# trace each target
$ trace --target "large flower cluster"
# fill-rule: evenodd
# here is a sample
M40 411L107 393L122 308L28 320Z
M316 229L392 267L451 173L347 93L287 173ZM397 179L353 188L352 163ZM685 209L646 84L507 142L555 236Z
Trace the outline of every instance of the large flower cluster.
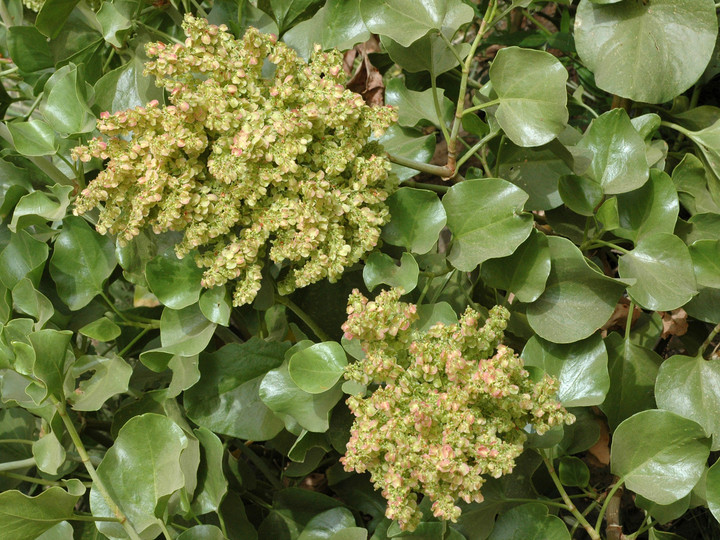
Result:
M282 295L327 277L332 282L377 244L382 226L390 218L384 201L397 186L381 146L367 138L380 135L397 118L393 108L367 106L359 95L344 89L341 53L316 51L308 63L276 38L250 27L240 42L222 26L209 25L205 20L186 16L183 27L187 38L182 45L149 44L146 49L152 59L145 68L169 94L169 107L153 102L146 107L102 115L97 127L108 139L96 139L74 151L77 158L88 162L93 156L110 161L81 194L75 208L76 215L100 205L97 231L117 234L121 242L131 240L147 224L157 233L168 230L184 230L183 240L175 248L179 258L196 249L196 262L205 269L203 284L210 287L238 279L233 302L238 306L252 301L260 287L263 268L268 260L282 266L278 288Z
M533 383L520 358L500 342L510 313L499 305L491 310L489 318L481 326L478 312L469 308L455 325L436 324L423 334L410 327L417 318L415 305L399 302L400 293L396 290L383 292L372 302L355 290L349 300L347 321L343 327L346 338L360 340L366 355L364 359L348 367L345 377L365 385L379 385L368 397L357 395L347 399L355 418L346 454L342 459L346 470L367 471L388 502L387 517L397 520L402 529L413 530L422 518L417 503L417 493L423 493L431 499L434 516L455 521L462 511L454 503L458 500L482 502L483 475L499 477L512 471L515 458L521 454L526 437L525 426L530 424L541 434L554 425L573 422L574 418L556 401L557 381L546 375L539 383Z

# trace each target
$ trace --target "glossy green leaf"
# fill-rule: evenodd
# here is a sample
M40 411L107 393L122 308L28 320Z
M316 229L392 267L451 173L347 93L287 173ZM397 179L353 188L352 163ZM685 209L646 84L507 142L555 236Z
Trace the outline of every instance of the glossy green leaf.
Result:
M720 460L717 460L710 468L707 474L707 489L706 494L708 506L715 519L720 522Z
M398 107L398 125L405 127L409 127L433 125L440 128L443 122L447 127L451 124L455 109L454 104L445 96L442 89L438 89L438 99L441 110L441 117L439 117L435 108L432 89L428 89L422 92L407 89L403 80L399 78L393 78L387 83L385 94L386 104Z
M558 186L558 190L563 202L573 211L584 216L592 216L595 212L595 208L602 202L603 196L603 189L598 183L588 178L575 175L565 175L559 178Z
M58 221L65 218L73 187L68 185L58 185L48 187L48 191L35 191L24 196L17 202L9 228L11 231L15 232L30 225L45 225L47 221Z
M340 507L327 510L318 514L309 521L298 538L298 540L328 540L336 533L344 529L355 526L355 519L351 511L345 508Z
M110 353L104 356L88 355L80 357L72 367L72 376L76 379L89 372L94 372L90 378L79 381L78 386L73 393L68 396L74 410L85 411L92 411L99 410L110 397L127 391L132 373L132 367L119 356Z
M400 267L396 264L394 259L383 253L375 251L367 258L366 264L363 270L363 278L368 289L371 291L381 284L385 284L403 289L404 293L409 293L416 288L419 272L419 268L415 259L412 255L406 252L401 255Z
M459 28L472 21L474 14L473 9L459 0L429 0L421 2L414 0L361 0L360 8L363 19L370 32L391 38L403 46L408 47L431 31L441 31L450 36L454 35Z
M558 469L559 477L564 486L586 487L590 479L590 472L585 462L578 458L570 456L564 456L559 460Z
M571 343L589 337L609 319L618 300L625 288L623 284L605 276L589 266L587 261L577 247L568 240L560 237L548 237L552 266L544 293L534 302L528 305L527 310L528 323L542 338L555 343Z
M526 344L521 355L526 365L539 367L559 381L558 399L567 407L600 405L603 401L610 387L610 380L608 372L608 355L602 338L596 333L590 337L574 343L564 344L552 343L534 335Z
M597 85L607 92L640 102L661 103L670 100L684 91L700 78L711 57L718 31L713 0L653 0L649 2L625 2L609 5L597 5L588 0L581 0L576 14L574 35L577 50L583 62L594 74Z
M182 532L177 538L177 540L225 540L225 537L220 529L213 525L196 525Z
M431 250L437 241L440 232L446 224L447 218L445 209L435 193L431 191L406 187L402 187L388 198L387 202L391 216L391 220L383 229L383 239L390 244L401 246L417 254L424 254Z
M92 230L83 218L69 216L63 222L63 227L55 242L53 255L50 264L50 273L57 286L58 296L74 311L86 306L97 295L102 293L104 282L114 270L116 263L113 241L108 237L103 236Z
M610 378L610 388L604 403L599 406L607 417L610 429L614 430L622 421L638 412L656 407L653 391L657 374L662 358L652 350L641 347L625 340L618 333L610 333L605 341L608 354L608 363Z
M50 395L60 400L64 400L64 381L70 362L74 359L67 349L72 338L72 332L66 330L60 331L52 329L45 329L29 334L28 339L34 351L34 362L32 366L32 373L44 386L43 397Z
M25 231L21 230L10 235L10 241L0 254L0 280L5 287L12 289L27 276L34 286L38 285L49 251L46 243L38 241Z
M720 203L709 190L708 185L712 180L712 176L700 160L695 155L688 153L672 171L672 180L677 190L680 201L690 214L707 213L720 213Z
M224 326L228 326L232 309L231 299L226 286L218 286L211 289L206 290L200 295L199 306L204 316L212 322Z
M689 493L701 477L709 453L710 443L701 426L694 422L668 411L658 410L647 410L633 415L618 426L613 436L611 450L611 467L612 473L622 478L627 488L659 504L669 504L683 497Z
M579 147L591 150L594 156L587 174L594 180L602 186L606 194L614 194L632 191L642 186L649 179L649 170L645 153L645 141L635 129L624 109L612 109L594 120L578 144Z
M114 0L111 2L104 2L96 14L97 19L100 24L105 41L117 48L123 48L125 40L133 25L133 18L138 9L139 0Z
M2 532L7 538L20 539L31 539L35 538L58 523L71 517L76 503L80 497L71 494L59 487L53 486L34 497L29 497L18 491L13 490L0 493L0 520L4 526Z
M41 156L54 155L58 150L59 146L59 142L53 129L45 121L32 119L28 121L7 123L7 126L11 134L15 149L21 154L27 156Z
M55 525L44 533L36 538L36 540L74 540L74 530L68 521L64 521Z
M432 304L422 304L417 306L418 320L412 325L416 330L422 333L427 332L433 326L438 323L446 325L456 324L459 321L457 315L451 305L446 302L440 302Z
M441 37L437 31L431 31L407 47L403 46L389 37L384 35L380 37L381 43L394 62L401 66L405 70L412 73L427 71L436 76L446 72L459 65L458 56L464 59L470 51L470 43L455 44L455 52L449 47L445 39ZM453 36L445 35L450 40Z
M368 536L368 533L367 529L359 527L349 527L336 532L331 536L330 535L329 540L367 540Z
M699 292L684 308L689 315L703 321L718 324L720 323L720 289L705 287L699 287Z
M212 354L204 355L200 364L201 380L184 393L184 401L188 417L197 424L214 432L249 440L269 440L281 431L283 424L260 399L258 389L263 378L268 371L277 367L282 363L284 355L288 348L287 344L265 342L256 336L243 344L228 344Z
M217 511L228 490L228 481L223 472L224 446L219 437L206 428L202 427L194 430L194 434L200 443L202 460L198 469L198 481L192 506L193 511L198 515Z
M201 283L203 270L196 265L192 254L178 260L177 256L171 251L163 255L156 257L147 263L145 274L149 287L161 303L174 310L179 310L198 302L202 288Z
M107 73L95 83L94 89L95 97L95 105L100 111L115 112L141 106L155 99L162 101L162 90L156 87L152 77L143 75L144 66L141 58L135 56L131 61ZM103 6L110 5L106 1Z
M567 71L557 58L547 52L515 47L508 47L498 51L489 71L490 80L498 97L499 105L494 114L501 127L510 140L519 146L528 147L540 146L551 141L564 130L568 119L566 82L568 76Z
M509 256L529 237L533 221L531 214L521 212L528 195L505 180L494 178L465 181L455 185L449 190L443 199L448 227L453 234L453 244L448 260L461 271L472 271L479 264L489 259Z
M533 302L543 293L551 268L550 252L546 236L541 233L534 231L523 244L518 247L513 254L507 257L485 261L481 267L481 276L486 285L511 292L522 302Z
M281 32L289 28L292 22L299 17L309 8L320 3L320 0L259 0L258 7L273 17L277 24Z
M340 501L318 492L296 488L287 488L274 494L271 513L259 529L259 538L297 538L304 527L317 515L327 510L341 506Z
M302 390L293 382L288 369L288 362L284 362L281 366L268 372L263 379L258 391L261 401L274 412L278 417L282 418L288 431L297 432L299 428L314 432L326 432L329 428L329 419L331 410L343 395L339 384L327 391L317 394L311 394Z
M114 444L107 452L97 469L97 473L111 496L118 504L135 530L146 538L153 538L161 532L156 515L163 516L169 497L183 488L186 482L181 465L182 454L189 444L187 437L181 428L168 417L156 414L143 414L129 419L120 430ZM90 503L93 515L97 517L112 517L113 513L98 490L93 486L90 495ZM98 529L107 536L124 538L125 532L119 523L106 522L97 522Z
M503 514L498 519L488 540L513 540L521 538L526 539L536 539L570 540L570 535L567 528L561 519L556 516L549 515L547 506L540 503L529 503L514 508Z
M647 511L649 515L656 519L659 523L664 524L679 518L688 510L691 497L691 493L669 505L660 505L641 496L636 494L635 499L636 506Z
M311 394L319 394L331 389L342 376L347 362L345 351L339 343L333 342L322 342L296 352L289 358L288 371L291 378L300 389Z
M720 450L720 417L717 413L720 408L720 359L714 359L706 360L700 356L694 357L675 355L666 360L660 368L655 385L655 397L659 408L667 410L695 421L703 427L707 435L713 438L712 450Z
M87 104L88 98L84 70L73 64L68 64L55 72L47 81L44 88L45 98L40 107L43 117L54 130L62 135L85 133L93 130L95 126L95 117Z
M328 0L315 14L311 19L299 23L285 33L282 40L297 50L304 58L308 58L312 52L315 43L320 44L323 49L334 49L344 50L351 49L355 44L363 42L370 38L370 34L365 25L360 14L360 0Z
M39 11L35 22L35 26L41 33L50 38L56 37L63 27L66 20L77 4L79 0L46 0Z
M699 240L689 246L689 250L693 265L695 275L697 280L697 284L702 287L710 287L720 289L720 240Z
M38 469L50 475L56 475L59 469L65 461L66 457L66 453L65 449L60 442L54 432L49 432L38 440L33 443L32 448L33 453Z
M398 125L392 125L379 140L385 150L391 155L424 163L428 163L433 156L436 145L436 138L434 134L423 135L419 130L410 128L404 128ZM392 172L397 176L400 181L407 180L417 175L419 171L392 163Z
M643 308L661 311L670 311L684 305L697 293L696 284L692 261L687 246L676 236L666 233L650 233L640 239L633 250L620 257L618 265L619 273L622 278L637 279L636 283L628 287L628 294Z
M10 56L15 64L22 70L29 73L53 67L54 63L53 54L47 39L38 29L33 26L28 26L16 25L8 29L7 40L7 45Z
M649 180L638 189L617 196L618 212L620 227L614 230L614 234L620 237L629 239L635 242L649 234L658 233L673 233L679 212L679 202L677 192L671 178L661 170L651 168Z
M216 325L207 320L196 303L180 310L174 310L166 307L163 311L160 324L160 334L163 351L167 353L191 356L202 352L208 344L214 333Z
M119 326L106 317L102 317L80 328L79 333L93 339L104 342L112 341L121 335L121 330Z

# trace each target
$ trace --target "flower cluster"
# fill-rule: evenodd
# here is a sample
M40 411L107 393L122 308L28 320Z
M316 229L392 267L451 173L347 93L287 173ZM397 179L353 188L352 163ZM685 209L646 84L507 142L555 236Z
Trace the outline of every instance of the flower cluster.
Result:
M417 505L417 493L423 493L431 499L434 516L455 522L461 511L455 500L482 502L483 475L499 477L512 471L515 458L521 454L526 436L524 429L529 423L541 434L554 425L573 422L574 418L556 401L557 381L546 375L539 383L533 383L520 358L500 342L510 314L504 307L495 306L482 326L478 312L468 308L456 325L435 324L425 334L413 329L411 325L417 318L415 306L399 301L400 291L384 291L372 302L355 290L349 298L347 322L342 326L347 339L359 339L366 355L364 359L347 367L346 378L365 385L372 384L378 387L368 396L351 396L347 401L355 419L343 464L347 471L370 472L372 481L388 501L387 517L397 520L402 529L414 530L422 517Z
M308 63L276 38L250 27L239 42L222 26L209 25L205 20L186 16L183 27L187 38L183 44L148 43L146 71L169 92L169 107L152 102L145 107L102 115L97 127L107 140L98 138L75 150L75 157L85 162L95 157L110 161L76 200L76 215L99 205L98 232L117 234L120 242L130 241L147 224L157 233L168 230L184 231L184 238L175 248L180 258L195 250L197 264L205 268L203 286L211 287L236 279L234 305L249 303L256 296L267 260L282 266L278 289L282 295L327 277L332 282L377 244L382 226L390 219L385 201L397 185L382 147L368 137L379 136L397 117L392 107L368 107L359 95L343 88L342 55L336 51L325 53L317 49Z

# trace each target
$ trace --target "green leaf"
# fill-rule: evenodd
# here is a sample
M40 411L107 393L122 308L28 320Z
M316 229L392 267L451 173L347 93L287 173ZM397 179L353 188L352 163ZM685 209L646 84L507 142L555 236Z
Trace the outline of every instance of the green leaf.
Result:
M431 133L423 136L419 130L408 128L404 128L398 125L392 125L378 141L382 144L384 149L391 155L424 163L428 163L432 159L436 145L435 135ZM411 168L398 165L393 162L392 170L401 182L417 175L418 171Z
M44 384L45 390L41 396L51 395L60 401L64 400L64 381L70 362L75 358L67 350L72 338L72 332L67 330L61 331L50 329L45 329L29 334L28 338L35 356L32 368L33 375Z
M720 204L708 189L708 183L712 181L713 176L706 170L704 164L694 155L689 153L684 156L682 160L672 171L672 180L677 190L680 201L690 214L709 213L720 214Z
M606 194L613 194L622 193L634 190L642 186L649 179L649 169L645 153L646 149L644 140L635 129L624 109L611 109L594 120L578 144L579 147L591 150L594 156L587 174L594 180L602 186Z
M184 402L188 417L197 424L214 432L248 440L269 440L282 431L283 423L260 399L258 389L263 378L268 371L281 365L285 353L289 347L288 344L267 342L255 337L244 343L227 345L212 354L203 355L200 364L201 376L199 382L184 392Z
M522 302L533 302L543 293L551 268L550 252L546 236L534 230L526 241L517 248L513 254L507 257L485 261L481 267L481 276L486 285L512 292Z
M610 429L614 430L622 421L638 412L655 407L655 402L653 391L659 366L662 362L662 358L653 351L634 344L630 341L624 340L618 333L611 333L605 340L609 360L610 388L604 403L599 406L607 417Z
M528 503L514 508L503 514L498 519L488 540L506 540L540 538L559 540L570 540L570 535L567 528L561 519L552 515L548 515L548 507L540 503Z
M416 330L422 333L427 332L433 326L438 323L446 325L456 324L459 321L457 315L451 305L446 302L441 302L432 304L422 304L417 306L418 320L412 325Z
M404 293L408 293L416 288L419 272L419 268L414 258L411 254L404 252L401 257L400 266L396 265L395 260L383 253L376 251L371 253L366 262L363 272L363 278L368 289L371 291L379 285L384 284L403 289Z
M37 240L23 230L10 234L10 241L0 254L0 280L5 287L12 289L27 276L33 285L37 286L41 277L49 251L46 243Z
M570 241L563 237L548 237L552 266L544 293L534 302L528 305L527 310L528 323L542 338L555 343L571 343L589 337L610 318L618 300L625 288L623 284L602 274L590 266L578 248Z
M11 222L8 228L14 232L31 225L45 225L47 221L58 221L64 219L70 202L70 198L73 187L68 185L64 186L57 184L48 188L50 193L39 191L34 191L22 197L16 205Z
M0 520L3 524L3 535L17 540L34 539L58 523L70 518L73 514L74 507L80 497L72 495L60 487L53 486L34 497L29 497L18 491L13 490L0 493Z
M260 539L269 538L297 538L301 531L315 516L329 509L340 507L341 503L337 500L321 493L298 488L287 488L274 494L272 508L268 517L259 528L259 535ZM280 534L271 534L276 531Z
M223 443L216 435L206 428L202 427L194 430L194 434L200 443L202 459L198 471L198 481L192 506L194 512L199 515L217 511L228 490L228 482L223 472L224 448Z
M223 326L228 326L232 310L232 306L230 296L225 286L218 286L203 292L200 297L199 306L204 316L210 321Z
M32 450L38 469L50 475L56 475L60 467L64 464L66 457L66 451L58 439L55 433L51 431L33 443Z
M54 130L44 121L32 119L28 121L7 123L15 148L20 154L27 156L42 156L53 155L59 150L59 142Z
M95 118L87 103L89 97L83 68L79 69L75 64L69 64L59 69L49 78L44 87L45 97L40 107L43 117L54 130L62 135L85 133L93 130L95 126Z
M364 528L360 527L349 527L336 532L333 535L329 537L329 540L367 540L368 536L368 530Z
M281 33L289 28L291 24L309 8L319 3L322 0L259 0L258 7L272 16L277 23Z
M642 308L659 311L670 311L684 305L697 293L696 284L692 261L687 246L676 236L666 233L652 233L644 236L638 241L634 249L619 258L618 267L619 273L622 278L636 279L635 284L628 287L628 293Z
M720 460L718 460L710 468L707 474L707 489L706 494L708 506L715 519L720 522Z
M595 4L587 0L581 0L577 10L574 35L576 47L582 61L594 74L596 84L603 90L638 102L663 103L682 93L700 78L712 55L718 30L713 0L654 0L650 2L626 1L606 6Z
M194 257L190 255L180 259L176 257L174 251L170 251L161 256L156 257L147 263L145 274L149 288L155 295L161 303L174 310L179 310L198 302L202 289L201 283L203 270L195 264Z
M688 494L701 477L709 454L710 441L706 438L702 427L694 422L668 411L658 410L647 410L633 415L618 426L613 436L611 450L611 469L613 474L621 477L627 488L656 503L666 505L674 502Z
M36 540L74 540L74 530L68 521L64 521L55 525L44 533L36 538Z
M106 42L119 49L124 47L125 40L133 26L133 19L138 9L139 0L115 0L103 2L96 15L97 19L100 24L103 36Z
M80 328L79 333L93 339L103 342L107 342L112 341L121 335L121 331L120 327L106 317L102 317Z
M438 240L440 232L445 226L447 219L445 209L435 193L427 190L402 187L388 198L387 203L391 216L390 222L384 227L382 235L384 240L392 245L401 246L417 254L424 254L430 251Z
M689 247L689 250L693 265L695 275L699 286L720 289L720 240L698 240Z
M36 18L35 26L41 33L50 38L56 37L62 29L66 20L77 4L79 0L45 0Z
M556 344L534 336L526 344L521 355L527 366L538 366L559 381L558 399L567 407L589 406L598 405L603 402L610 387L610 380L607 367L608 355L604 344L599 334L595 333L590 337L578 342L566 344Z
M636 242L646 235L653 233L673 233L679 212L679 204L677 192L670 176L658 169L651 169L649 179L644 185L637 189L617 196L618 212L620 227L613 231L615 235Z
M44 295L35 289L29 278L24 278L12 289L12 300L14 309L20 313L26 314L36 319L35 329L39 331L45 324L54 315L54 308L52 302Z
M649 500L641 496L636 494L635 499L636 506L645 510L655 519L661 524L665 524L681 517L688 510L691 497L691 493L669 505L660 505Z
M183 430L168 417L157 414L142 414L127 421L120 430L114 444L106 453L96 471L112 498L124 512L133 528L145 538L153 538L161 532L156 515L162 516L166 509L169 497L186 486L186 481L181 464L182 453L190 444ZM97 517L115 517L97 489L93 486L90 495L90 503L93 515ZM107 536L122 538L126 536L120 523L97 522L98 529Z
M13 61L23 72L30 73L54 67L54 60L51 48L49 43L45 36L33 26L25 26L17 25L9 28L7 32L7 45L9 54Z
M103 292L103 284L116 267L116 261L113 242L110 238L102 236L93 230L83 218L70 216L63 221L63 227L55 242L53 255L50 264L50 273L57 286L58 296L74 311L84 308L97 295Z
M318 394L311 394L300 389L293 381L289 373L287 360L279 367L268 372L263 379L259 389L260 398L264 404L272 410L278 417L282 418L288 431L297 433L298 427L313 432L323 433L329 429L329 419L331 410L343 395L340 384L325 392Z
M101 111L116 112L142 106L155 99L162 101L163 97L162 89L156 87L152 77L143 75L144 64L141 58L135 55L131 61L107 73L95 83L94 89L95 97L95 107ZM108 1L103 6L111 5Z
M515 47L508 47L498 51L489 71L489 76L499 103L495 116L501 127L510 140L519 146L528 147L540 146L551 141L564 130L568 119L566 82L568 76L567 71L557 58L547 52Z
M81 380L74 392L68 396L74 410L83 411L98 411L106 401L113 396L126 392L128 389L130 378L133 372L133 368L119 356L110 353L104 356L88 355L80 357L72 367L72 375L76 379L89 372L93 372L92 376L88 379Z
M673 412L684 417L695 421L703 427L707 436L712 436L713 440L712 451L720 450L720 417L717 413L720 408L720 359L705 360L702 356L694 357L675 355L664 361L659 371L655 385L655 397L659 408Z
M431 31L441 31L449 36L453 36L460 27L472 21L474 14L473 9L459 0L430 0L419 2L412 0L361 0L360 7L361 13L367 27L372 33L390 37L404 47L408 47Z
M584 216L591 216L595 213L595 209L602 201L604 193L602 187L596 182L586 177L574 175L563 175L558 182L558 190L561 197L566 206L574 212Z
M208 344L214 333L216 325L207 320L196 303L180 310L174 310L166 307L163 311L160 322L160 334L163 352L185 356L191 356L202 352Z
M528 237L532 229L533 218L530 214L522 212L523 205L527 200L527 194L507 181L495 178L464 181L451 187L443 199L443 205L447 214L447 226L453 234L453 244L448 260L461 271L472 271L479 264L489 259L510 256Z
M588 467L585 462L578 458L570 456L565 456L559 459L558 470L559 477L563 485L577 487L586 487L590 479L590 473Z
M337 342L322 342L295 352L290 358L288 366L288 372L293 381L301 390L313 394L318 394L330 390L342 376L347 363L347 359L343 347Z
M699 292L684 308L689 315L702 321L709 322L715 324L720 323L720 289L705 287L699 287Z
M437 31L432 31L413 43L409 47L405 47L387 36L381 36L380 41L392 60L405 70L412 73L427 71L433 76L437 76L450 70L459 64L458 56L464 59L470 51L470 43L464 43L454 46L457 56ZM452 39L452 35L446 35L448 39Z
M225 540L225 537L220 529L213 525L197 525L186 530L176 537L179 540Z
M340 507L330 509L320 513L312 518L307 524L298 538L298 540L327 540L333 537L334 534L344 529L355 526L355 519L351 511L345 508Z
M438 90L438 99L441 111L441 117L439 117L435 108L432 88L421 92L409 90L405 87L404 79L394 78L387 83L385 94L386 104L398 107L398 125L405 127L409 127L433 125L440 128L443 122L447 127L451 124L455 109L454 104L445 96L443 88Z
M313 51L314 44L318 42L324 50L331 49L348 50L358 43L362 43L369 39L370 35L360 15L360 0L328 0L323 7L319 9L311 19L299 23L285 33L283 37L283 41L298 51L306 60Z

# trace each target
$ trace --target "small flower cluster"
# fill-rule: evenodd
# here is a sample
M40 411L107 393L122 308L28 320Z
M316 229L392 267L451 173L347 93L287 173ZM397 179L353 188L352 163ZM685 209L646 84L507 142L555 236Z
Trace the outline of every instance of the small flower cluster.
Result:
M23 5L30 10L38 13L43 6L45 2L45 0L23 0Z
M384 291L372 302L355 290L349 298L347 322L342 326L347 339L359 339L366 355L364 359L347 367L346 378L365 385L376 384L377 388L367 398L361 395L351 396L347 402L355 418L343 463L347 471L367 472L388 502L386 517L397 520L403 530L414 530L422 519L417 504L417 493L423 493L431 499L434 516L454 522L462 512L455 502L458 498L467 502L484 500L480 490L486 474L496 478L512 471L515 459L523 452L526 425L531 424L541 434L554 425L574 422L574 417L565 410L555 398L558 382L546 375L538 384L531 381L521 359L501 342L510 312L499 306L493 307L484 325L480 325L479 313L468 308L456 325L436 324L423 334L410 327L418 317L414 305L401 302L399 290Z
M308 63L276 38L250 27L239 42L222 26L209 25L205 20L186 16L183 27L187 38L183 44L148 43L146 69L169 94L170 106L151 102L148 106L101 116L97 129L109 139L93 139L87 146L75 148L75 158L88 162L93 157L110 161L77 199L75 213L79 215L99 205L98 232L117 234L121 243L131 240L147 224L157 233L168 230L184 230L184 238L175 248L180 258L195 250L197 264L205 268L203 286L212 287L236 279L234 305L250 303L259 291L263 268L268 260L288 270L277 285L281 295L325 278L334 281L377 244L382 226L390 219L385 201L397 184L381 146L367 138L380 135L398 116L392 108L366 106L361 96L343 88L342 55L336 51L325 53L317 49Z

